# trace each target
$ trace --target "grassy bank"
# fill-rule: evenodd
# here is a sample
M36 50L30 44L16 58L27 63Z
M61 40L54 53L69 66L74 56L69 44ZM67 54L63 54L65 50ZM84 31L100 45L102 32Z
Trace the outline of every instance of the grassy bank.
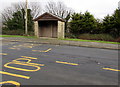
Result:
M120 44L119 42L115 42L105 41L93 40L89 40L77 39L66 38L64 39L60 39L62 40L73 41L77 41L90 42L94 42L105 43L116 44ZM25 36L13 35L0 35L0 37L16 37L29 38L37 38L34 36Z
M14 35L0 35L0 37L17 37L30 38L37 38L34 36L26 36Z
M116 38L108 34L86 34L88 33L85 34L75 35L68 33L66 36L67 39L63 39L66 40L79 41L93 42L107 43L115 44L119 44L120 42L120 37Z
M119 42L114 42L104 41L92 40L87 40L79 39L75 39L65 38L67 39L62 39L62 40L75 41L79 41L90 42L94 42L105 43L116 44L120 44Z

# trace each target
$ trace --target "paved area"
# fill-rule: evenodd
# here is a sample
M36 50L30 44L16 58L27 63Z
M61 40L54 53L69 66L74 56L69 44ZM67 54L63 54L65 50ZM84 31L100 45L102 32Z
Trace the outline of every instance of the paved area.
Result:
M7 41L20 42L34 43L45 44L60 45L74 46L83 47L88 47L97 48L112 49L120 49L118 44L114 44L104 43L94 42L90 42L76 41L71 41L61 40L53 38L28 38L14 37L4 37L3 41Z
M118 68L118 50L101 49L95 48L80 47L74 46L67 46L57 45L43 44L31 42L19 41L12 40L14 41L3 40L2 45L2 53L0 53L1 56L2 54L2 71L0 71L2 75L2 82L0 82L0 84L24 85L117 85L118 83L118 72L120 71Z

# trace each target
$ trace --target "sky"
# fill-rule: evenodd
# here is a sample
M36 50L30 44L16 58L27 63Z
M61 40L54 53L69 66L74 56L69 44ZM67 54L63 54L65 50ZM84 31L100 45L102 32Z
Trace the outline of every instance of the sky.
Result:
M55 2L59 1L63 2L66 6L72 8L74 11L79 13L80 12L85 13L83 12L88 11L96 17L94 18L98 18L100 19L104 18L107 14L111 14L109 15L113 14L114 11L117 7L118 9L118 3L120 0L28 0L28 2L41 2L39 3L44 4L48 2L49 1L55 1ZM0 11L1 13L3 9L4 10L6 7L10 7L11 5L11 3L20 2L24 2L27 0L0 0Z

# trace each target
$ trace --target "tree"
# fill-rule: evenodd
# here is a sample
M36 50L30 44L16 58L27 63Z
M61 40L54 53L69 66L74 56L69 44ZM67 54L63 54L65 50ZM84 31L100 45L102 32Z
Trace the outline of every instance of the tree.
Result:
M75 13L71 16L70 29L70 33L75 34L79 34L82 29L82 26L81 28L82 25L82 20L83 22L82 18L83 20L83 14L81 13Z
M98 19L94 19L96 20L95 26L96 24L96 28L92 30L91 34L102 34L103 32L102 20Z
M120 15L119 17L119 12L117 8L112 16L106 15L108 16L104 17L103 22L104 33L106 33L112 35L114 37L119 37L120 35L120 17L119 19Z
M45 12L46 11L55 15L64 19L74 11L72 10L66 6L63 2L48 2L45 8Z
M22 14L21 9L25 9L24 10L26 9L25 5L26 4L22 2L20 3L15 3L10 6L12 7L9 7L3 10L2 15L2 21L4 22L8 21L8 20L13 18L13 14L18 11L20 11ZM40 3L35 2L31 2L30 4L29 2L28 9L31 9L31 14L33 18L35 18L41 14L41 12L42 12Z
M96 20L92 14L89 13L91 12L86 11L84 14L80 13L74 13L71 18L72 18L72 19L70 23L70 31L71 33L79 35L79 34L86 33L93 33L93 29L94 31L97 27L97 25Z
M82 28L83 26L83 31L82 29L83 33L92 33L94 29L95 31L96 27L97 29L96 20L92 14L89 13L91 12L86 11L84 14L83 23Z
M24 31L25 29L25 19L24 18L25 14L25 10L23 9L19 10L21 11L14 12L12 16L14 17L10 19L4 23L5 27L4 26L4 30L19 30ZM31 10L30 9L26 10L28 11L28 17L27 15L28 19L28 31L33 31L33 21L32 20L33 18L31 14Z

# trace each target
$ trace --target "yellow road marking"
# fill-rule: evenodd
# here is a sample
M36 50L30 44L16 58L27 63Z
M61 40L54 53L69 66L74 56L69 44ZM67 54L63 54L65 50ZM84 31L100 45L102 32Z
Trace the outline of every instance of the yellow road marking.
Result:
M34 42L32 41L27 41L30 42Z
M15 45L18 46L23 46L21 45Z
M48 52L52 50L52 48L50 48L48 49L43 51L39 50L33 50L31 51L40 52Z
M31 50L34 51L40 51L38 50Z
M75 65L76 66L80 64L72 63L64 62L60 61L56 61L56 63L61 63L71 65Z
M38 44L24 44L20 45L16 45L12 47L22 47L29 48L33 48L34 46L38 46ZM10 48L13 49L15 48Z
M31 60L30 59L20 58L18 59L13 60L13 62L25 63L29 65L33 65L36 66L34 65L43 66L45 65L43 64L31 63L30 64ZM20 60L29 60L26 62L21 61L23 62L20 61Z
M50 47L48 50L42 52L48 52L52 50Z
M20 70L21 71L25 71L34 72L40 70L40 67L38 66L33 65L26 63L13 62L10 62L6 64L5 63L4 67L12 69ZM9 64L16 64L20 65L31 66L37 68L34 70L26 69L20 68L9 66Z
M15 48L8 48L11 49L17 49Z
M6 53L0 53L0 55L9 55Z
M22 46L28 48L33 48L33 46Z
M120 71L120 70L109 68L102 68L106 70L116 71Z
M8 48L11 49L15 49L20 50L20 48Z
M3 66L7 68L10 68L11 69L21 70L21 71L29 71L29 72L34 72L40 70L40 66L44 66L44 64L30 63L32 61L31 59L28 59L29 57L26 58L19 58L14 60L12 62L7 63ZM31 69L23 69L23 68L12 67L12 66L10 66L10 64L14 64L14 65L17 64L17 65L31 66L31 67L35 67L37 69L31 70ZM25 62L19 60L28 60ZM26 57L26 56L25 56ZM31 57L30 57L31 58Z
M31 60L31 59L22 58L18 58L18 59L13 60L13 62L21 62L20 60L25 60L26 60L28 61L24 63L29 63ZM22 61L23 63L25 62Z
M30 77L22 75L10 73L8 72L0 71L1 74L4 74L12 76L18 77L26 79L30 79Z
M20 87L20 83L19 83L15 81L3 81L5 82L0 82L0 84L5 84L9 83L15 85L17 86L15 87Z
M13 41L21 41L19 40L10 40Z
M24 45L17 45L12 47L23 47L28 48L32 48L36 45L32 44L33 45L26 44L22 44Z
M33 46L26 46L29 48L33 48Z
M30 44L30 45L34 46L38 46L35 44Z
M36 59L37 59L37 58L25 56L20 56L24 58Z

